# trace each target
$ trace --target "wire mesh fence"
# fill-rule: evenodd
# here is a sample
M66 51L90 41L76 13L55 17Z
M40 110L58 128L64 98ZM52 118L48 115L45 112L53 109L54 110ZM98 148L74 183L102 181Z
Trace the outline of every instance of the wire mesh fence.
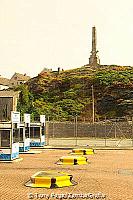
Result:
M47 121L47 126L48 126L47 130L48 132L48 141L49 145L55 145L57 146L64 145L68 146L73 145L82 145L89 146L87 145L94 146L123 146L133 146L133 118L130 119L132 120L127 120L121 121L120 119L106 120L93 123L85 122L78 121L76 117L73 121L62 122L52 121Z

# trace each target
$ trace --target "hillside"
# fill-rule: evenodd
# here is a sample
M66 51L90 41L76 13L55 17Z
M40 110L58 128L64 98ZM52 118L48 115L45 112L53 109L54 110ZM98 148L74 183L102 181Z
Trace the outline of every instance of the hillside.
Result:
M128 116L133 116L133 67L127 66L113 66L101 66L97 68L90 68L89 66L85 66L75 69L63 71L59 73L57 72L48 72L41 74L27 82L27 86L21 86L22 93L18 107L21 112L31 112L35 115L41 114L45 114L52 119L59 120L71 120L73 116L78 115L80 119L92 120L92 84L94 89L95 105L95 115L97 120L105 117L110 118ZM25 102L24 98L28 99Z

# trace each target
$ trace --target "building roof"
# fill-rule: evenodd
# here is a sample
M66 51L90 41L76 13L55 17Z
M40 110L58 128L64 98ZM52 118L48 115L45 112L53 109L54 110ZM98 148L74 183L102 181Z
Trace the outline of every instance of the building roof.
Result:
M13 80L19 80L28 81L30 78L30 76L25 75L27 74L23 74L17 73L15 72L13 76L12 76L10 80L13 81L11 80L15 81Z
M0 92L0 97L18 97L19 95L19 91L7 90L3 90L1 91Z
M45 74L53 71L52 70L52 69L44 67L42 71L39 73L40 75Z
M10 86L8 85L10 85L10 79L4 78L0 76L0 85Z

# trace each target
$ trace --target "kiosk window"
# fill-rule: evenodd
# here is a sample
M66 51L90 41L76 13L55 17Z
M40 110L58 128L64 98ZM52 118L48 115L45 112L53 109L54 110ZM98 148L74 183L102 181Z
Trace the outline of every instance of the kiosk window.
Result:
M45 127L43 123L42 130L42 135L46 134L45 133Z
M10 147L10 130L0 130L0 146L3 147Z
M30 138L30 128L29 127L25 127L25 138Z
M13 143L18 142L19 142L20 134L20 132L18 128L17 129L17 124L13 124Z
M40 138L40 127L30 127L30 137L33 138Z
M20 142L24 141L23 140L23 128L20 128Z

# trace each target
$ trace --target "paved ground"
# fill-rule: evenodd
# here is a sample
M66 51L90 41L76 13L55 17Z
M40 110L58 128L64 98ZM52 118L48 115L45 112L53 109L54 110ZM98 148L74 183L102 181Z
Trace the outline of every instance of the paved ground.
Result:
M54 164L60 156L67 155L71 150L43 150L41 154L26 154L19 156L23 158L23 161L19 162L9 163L0 163L0 200L25 200L29 199L28 194L34 195L35 199L47 199L45 198L36 198L35 195L38 194L47 194L47 195L52 193L59 194L63 193L64 194L68 193L79 194L91 193L95 194L99 192L106 194L106 200L133 200L133 150L97 150L95 155L87 155L88 159L91 163L87 165L69 166L61 166ZM73 175L74 179L79 183L75 186L67 187L60 189L31 188L23 186L32 175L41 170L54 170L68 172Z

